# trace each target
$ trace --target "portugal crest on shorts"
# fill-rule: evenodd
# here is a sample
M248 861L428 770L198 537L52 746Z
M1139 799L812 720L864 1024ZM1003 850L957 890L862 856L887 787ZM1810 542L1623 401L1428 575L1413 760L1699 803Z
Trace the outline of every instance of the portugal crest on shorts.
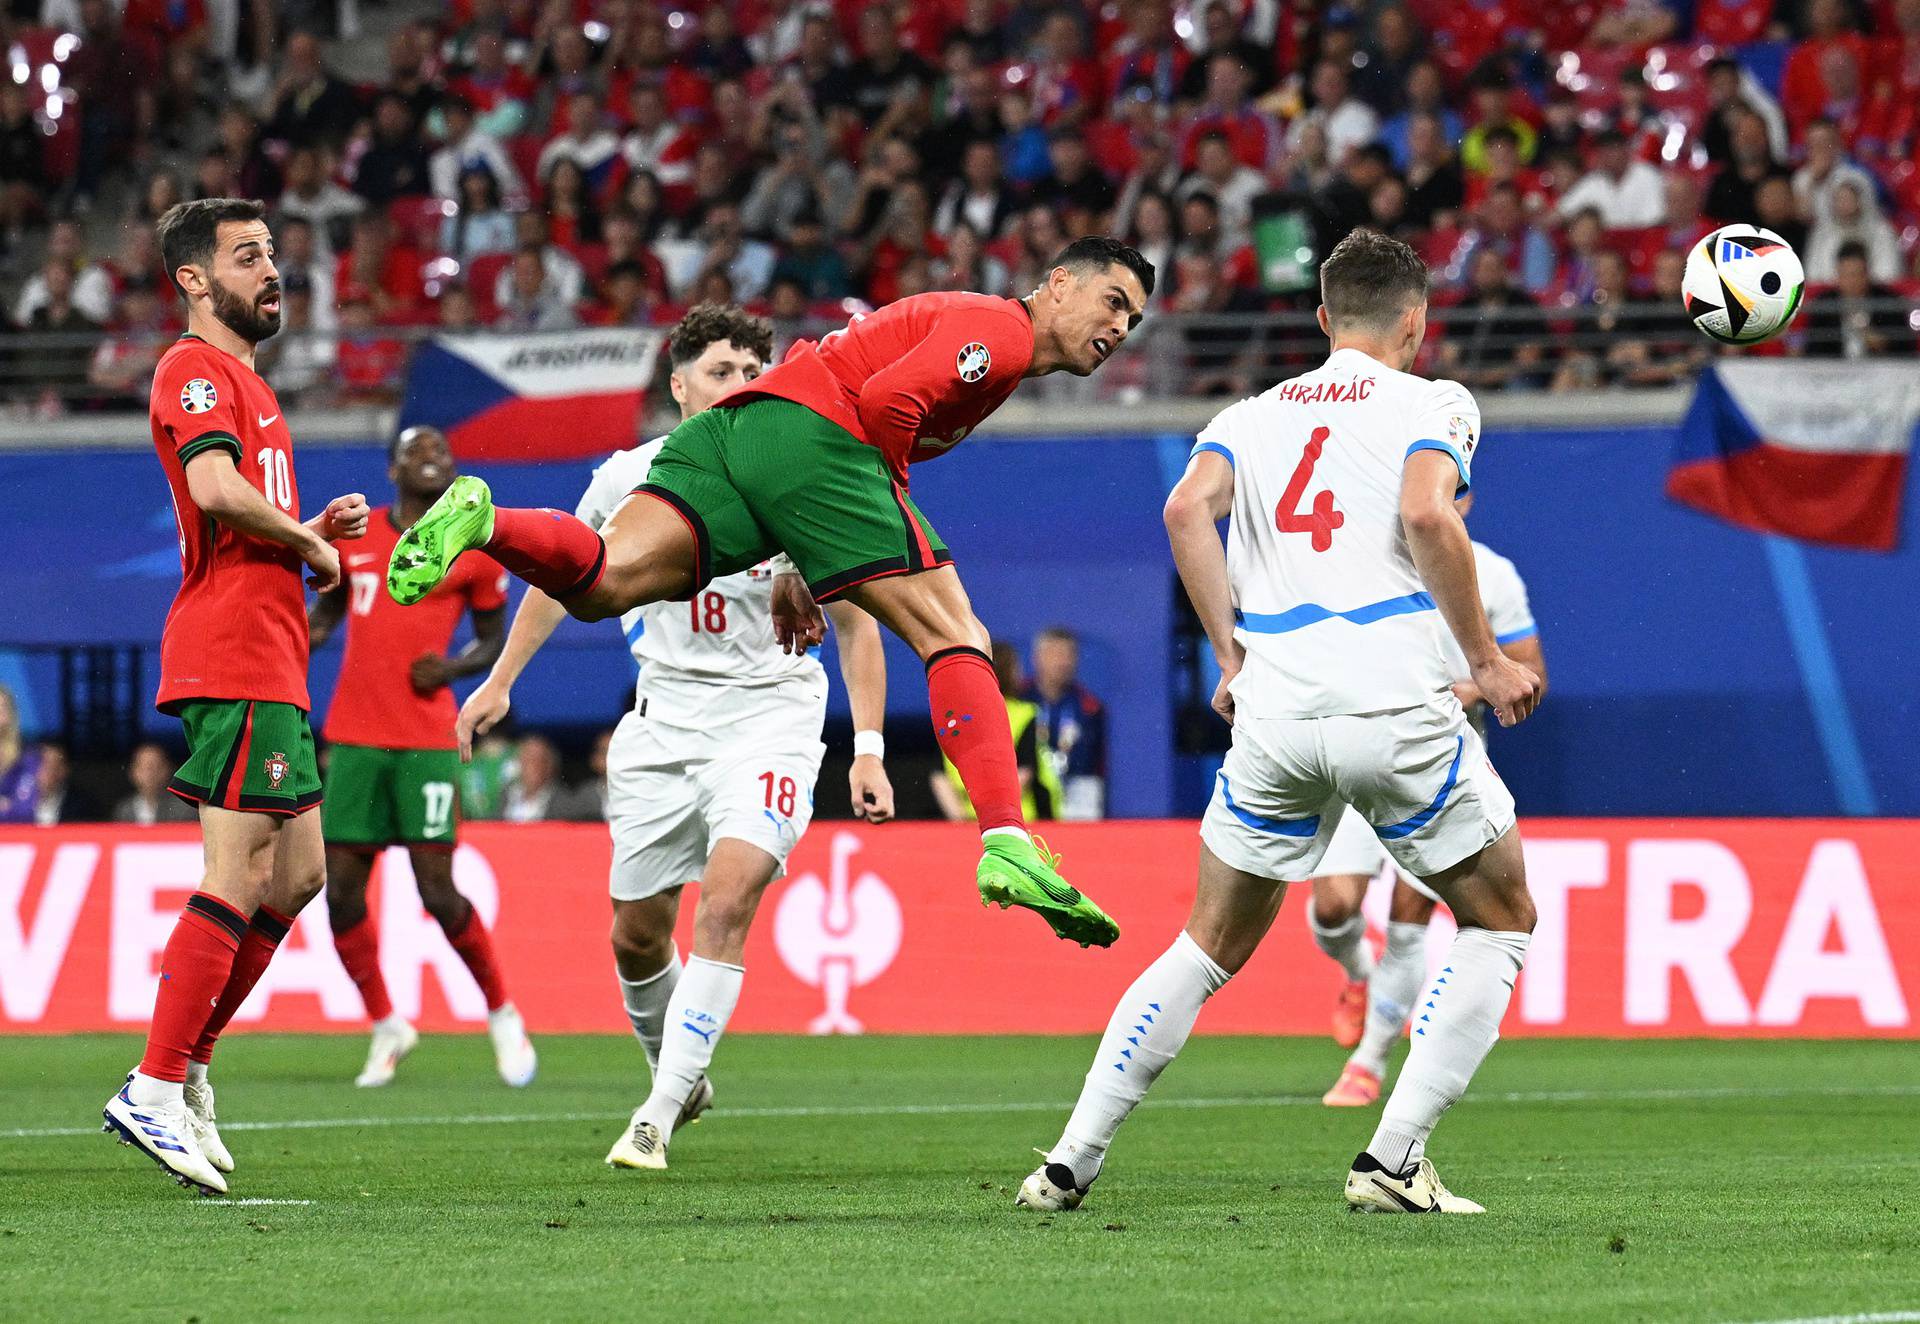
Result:
M272 790L278 790L290 771L290 764L284 753L276 751L268 756L262 764Z
M218 399L216 389L209 379L195 378L186 383L181 392L181 406L188 414L198 414L207 412L214 407Z
M957 366L958 374L963 382L971 383L976 382L985 376L990 366L990 353L984 344L978 341L969 343L962 347L957 356Z

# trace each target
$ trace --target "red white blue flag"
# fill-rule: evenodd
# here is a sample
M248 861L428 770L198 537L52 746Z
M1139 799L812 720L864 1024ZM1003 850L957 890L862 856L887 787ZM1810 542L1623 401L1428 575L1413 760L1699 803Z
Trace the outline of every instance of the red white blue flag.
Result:
M442 429L459 459L491 461L533 461L598 455L635 445L647 387L651 382L663 336L646 329L596 329L561 333L443 337L424 344L412 358L399 426L431 425Z
M1714 364L1703 373L1684 421L1666 491L1674 500L1744 527L1806 540L1865 549L1889 550L1896 546L1908 460L1920 421L1920 365L1898 363L1755 359Z

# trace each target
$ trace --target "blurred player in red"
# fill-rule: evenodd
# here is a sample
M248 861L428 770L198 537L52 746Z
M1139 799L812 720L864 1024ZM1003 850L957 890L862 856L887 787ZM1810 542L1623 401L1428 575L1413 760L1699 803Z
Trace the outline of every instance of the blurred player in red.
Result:
M327 893L336 950L360 992L373 1025L368 1059L355 1083L363 1088L386 1085L419 1038L416 1029L394 1011L378 962L378 928L367 907L367 888L374 859L388 845L407 845L421 901L473 975L487 1001L489 1032L501 1078L516 1088L531 1083L538 1064L520 1014L507 997L485 921L454 885L451 856L456 843L458 766L454 728L456 707L449 682L490 668L503 646L507 574L484 555L468 559L434 592L412 607L400 607L383 589L389 558L399 538L452 482L456 469L446 438L437 428L417 427L401 432L390 449L389 476L396 489L395 503L372 512L366 539L348 554L341 584L317 599L309 616L312 647L322 646L344 618L347 624L346 653L323 733L329 744L326 784L332 806L326 822ZM474 637L458 654L446 654L462 616L471 613Z
M159 360L150 397L151 434L170 486L179 532L183 579L164 628L158 707L182 720L190 754L169 789L198 806L206 860L203 883L188 900L163 952L154 1010L144 1057L103 1110L107 1130L148 1155L181 1184L208 1194L225 1194L233 1160L218 1136L208 1069L216 1039L259 979L298 913L324 884L320 785L309 721L304 574L323 592L340 582L340 558L331 541L363 537L369 516L363 495L339 496L312 520L300 522L290 434L275 394L253 369L256 345L280 329L280 287L263 206L257 202L215 197L174 206L159 220L158 235L165 264L188 307L188 333Z
M982 900L1035 910L1063 940L1106 946L1119 937L1116 922L1058 873L1056 858L1027 834L1012 738L984 627L975 615L946 547L907 493L908 468L957 446L1028 378L1064 371L1090 376L1136 327L1153 286L1154 269L1137 251L1110 238L1088 236L1062 249L1038 288L1020 300L965 293L930 293L900 299L813 343L796 344L781 363L673 430L638 489L599 530L561 511L496 509L484 482L463 477L410 529L392 558L387 586L398 602L416 602L451 572L462 551L479 547L582 619L603 619L659 600L680 599L782 552L790 559L775 582L772 609L776 635L787 648L819 642L826 626L818 603L845 597L906 641L926 665L931 712L941 750L958 770L977 813L984 851L975 877Z

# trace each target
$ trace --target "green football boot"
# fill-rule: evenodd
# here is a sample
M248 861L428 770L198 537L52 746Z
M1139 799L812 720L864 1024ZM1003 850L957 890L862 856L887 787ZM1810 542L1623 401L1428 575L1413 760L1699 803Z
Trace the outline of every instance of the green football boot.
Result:
M1044 841L997 834L984 840L984 853L977 870L977 882L983 904L997 903L1003 908L1015 905L1035 911L1048 923L1058 937L1086 946L1110 946L1119 936L1119 926L1098 905L1067 882L1056 870L1061 857L1047 850Z
M463 551L484 545L493 534L494 509L488 484L476 476L458 476L433 505L400 538L391 557L387 578L388 593L400 605L411 605L421 600L444 580Z

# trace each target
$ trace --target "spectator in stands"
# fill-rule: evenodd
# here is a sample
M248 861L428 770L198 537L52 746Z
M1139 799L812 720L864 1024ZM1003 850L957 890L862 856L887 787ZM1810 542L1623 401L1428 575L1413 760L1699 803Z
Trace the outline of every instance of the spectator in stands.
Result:
M521 62L538 79L529 108L529 130L543 136L565 121L570 102L582 93L593 97L597 106L606 90L595 68L595 49L582 27L575 23L558 21L545 25L546 31L537 38L535 50ZM554 16L553 6L549 6L547 16Z
M1493 246L1483 246L1472 253L1467 294L1444 319L1438 357L1445 374L1472 388L1540 385L1547 356L1543 345L1547 338L1545 324L1531 313L1535 306L1524 290L1514 286L1506 258Z
M1519 190L1524 209L1531 216L1543 211L1542 183L1537 172L1526 166L1519 155L1519 139L1509 126L1495 125L1484 136L1483 169L1469 175L1466 180L1466 204L1468 208L1477 208L1489 189L1498 184L1509 183Z
M992 641L993 664L1012 731L1018 774L1022 790L1022 809L1028 821L1056 818L1063 799L1037 704L1020 696L1022 682L1018 649L1002 639ZM937 803L948 821L969 821L975 816L971 801L954 765L942 755L942 768L931 774L929 781Z
M62 743L47 741L40 745L40 759L36 778L33 822L45 828L70 823L97 822L101 817L98 806L86 792L72 785L70 757Z
M1552 302L1565 308L1592 302L1599 278L1599 257L1605 250L1605 229L1597 208L1588 207L1568 218L1563 235L1563 246L1550 292Z
M460 197L457 212L442 219L439 244L441 252L465 267L483 255L511 253L516 247L515 220L502 207L498 183L491 171L483 166L475 166L464 172L460 180Z
M1634 349L1622 354L1624 380L1632 385L1649 387L1691 383L1710 357L1711 347L1693 326L1685 310L1682 291L1686 255L1683 249L1664 249L1654 256L1649 295L1634 305L1634 332L1631 339Z
M1809 229L1799 216L1789 178L1783 174L1776 174L1763 179L1755 191L1752 219L1754 223L1778 233L1798 252L1804 252Z
M473 41L470 67L464 74L452 81L451 90L474 107L475 127L502 141L513 138L527 127L530 114L529 100L534 87L523 70L510 63L504 39L496 33L479 33Z
M1119 229L1121 238L1148 259L1156 271L1170 271L1180 239L1173 204L1167 195L1158 191L1142 191ZM1164 301L1166 285L1162 282L1148 299L1148 309L1157 309Z
M565 821L593 821L600 816L599 806L592 792L570 788L560 778L559 758L551 743L537 735L527 735L519 741L501 809L501 818L511 822Z
M1425 61L1426 36L1402 4L1392 3L1379 8L1373 15L1370 37L1355 75L1356 93L1382 116L1395 115L1405 106L1414 69Z
M144 389L149 387L161 356L169 345L167 311L149 273L128 278L121 290L109 328L111 334L101 340L92 355L88 371L88 383L101 393L103 407L116 410L137 409Z
M174 771L173 764L162 747L154 742L144 742L134 748L127 765L127 777L133 790L114 807L112 818L116 823L143 825L193 822L197 816L193 807L166 790Z
M1867 249L1856 241L1844 244L1837 253L1833 288L1822 297L1812 300L1806 314L1804 353L1814 356L1854 359L1878 356L1911 356L1915 351L1915 336L1908 309L1910 302L1893 289L1872 279Z
M561 247L551 242L546 219L541 212L524 212L515 217L515 251L531 246L540 250L545 277L543 287L553 297L572 309L584 299L586 291L585 272L578 260ZM496 307L504 307L511 296L513 276L511 264L499 272L495 282L494 301Z
M741 161L713 142L704 141L695 149L686 201L681 214L687 229L698 229L713 208L722 207L736 208L744 197L740 167Z
M1168 312L1201 318L1182 327L1184 354L1180 386L1183 393L1203 397L1233 397L1247 394L1250 386L1250 349L1247 336L1240 328L1206 320L1245 307L1220 262L1208 250L1187 246L1173 264L1171 288L1166 307Z
M10 367L15 378L35 393L42 412L55 415L85 392L93 346L90 340L83 343L77 338L99 335L102 325L78 309L74 301L75 279L70 265L57 259L48 260L37 283L41 297L18 329L34 337L57 336L63 339L56 344L34 344L14 350Z
M1037 633L1032 646L1032 679L1021 691L1023 697L1037 706L1043 737L1051 754L1063 795L1058 816L1063 819L1091 820L1105 817L1107 740L1105 705L1078 679L1079 638L1066 627L1052 627Z
M422 256L409 242L396 237L393 225L384 212L367 211L354 218L351 247L337 260L334 273L336 288L343 291L350 285L361 289L371 302L375 318L384 321L405 320L413 316L424 302Z
M239 191L238 179L232 163L223 148L215 146L202 153L195 168L193 196L197 199L237 196Z
M1396 168L1407 171L1416 157L1411 140L1414 121L1423 117L1438 120L1439 140L1451 150L1451 145L1461 138L1464 126L1459 113L1447 104L1445 84L1437 63L1424 59L1415 64L1408 73L1404 98L1404 108L1385 123L1378 137L1392 152Z
M1405 177L1408 193L1406 213L1408 222L1419 229L1449 228L1455 224L1464 202L1464 178L1441 119L1429 114L1417 113L1408 121Z
M966 42L975 61L983 65L995 65L1006 59L1009 55L1005 20L1001 12L1001 0L964 0L963 14L951 40Z
M951 105L936 108L938 121L924 145L928 159L946 162L961 162L969 146L977 142L991 144L997 152L1003 129L1000 101L1002 85L999 75L992 68L977 67L968 69L961 77Z
M43 213L47 186L46 141L27 101L24 88L9 79L0 79L0 240L10 247L17 242L26 223Z
M80 43L65 64L64 81L75 92L80 122L76 196L91 200L105 173L124 166L140 156L155 125L155 96L160 64L159 53L148 36L123 31L117 7L105 0L80 0Z
M148 177L141 192L141 200L136 214L138 219L152 223L185 197L179 176L169 169L155 172Z
M1715 225L1703 215L1701 190L1693 175L1676 169L1664 176L1665 216L1663 246L1686 252Z
M555 243L570 250L601 243L601 219L585 174L578 163L567 157L557 159L543 181L549 230Z
M372 290L345 282L340 287L339 329L335 343L334 403L343 406L387 406L398 402L406 352L405 344L379 327Z
M1564 151L1574 153L1579 160L1586 158L1587 132L1581 121L1579 100L1572 92L1556 83L1549 87L1536 145L1535 160L1543 160L1551 153Z
M620 190L618 210L633 219L643 241L650 244L662 239L675 237L678 232L676 224L666 211L664 194L658 181L649 171L634 171Z
M435 35L429 23L416 22L394 31L388 39L385 89L404 98L416 124L425 124L439 103L438 75L433 54Z
M817 119L811 119L782 121L773 128L774 159L760 170L741 207L742 222L748 233L760 239L787 240L796 217L805 212L838 219L857 190L854 172L845 161L827 154L824 133Z
M1517 188L1510 184L1494 186L1477 212L1475 224L1465 236L1448 267L1452 271L1468 273L1470 285L1478 256L1484 249L1497 253L1529 297L1543 294L1551 285L1555 268L1554 246L1544 233L1525 218Z
M450 94L441 100L441 115L444 123L443 144L429 159L429 178L433 195L449 200L458 200L461 176L470 169L484 168L493 175L503 195L514 196L524 192L524 186L510 157L498 138L478 125L471 101L455 94Z
M730 204L712 206L699 228L687 239L658 246L671 292L698 303L697 291L706 274L724 272L740 301L760 299L771 279L777 259L772 246L746 237L740 223L738 209Z
M1757 113L1746 111L1733 118L1728 161L1715 176L1704 206L1709 216L1722 223L1751 220L1754 210L1755 195L1762 180L1783 171L1773 157L1765 124Z
M1093 162L1083 136L1075 129L1056 129L1050 136L1049 152L1051 167L1050 174L1034 185L1029 197L1035 202L1055 207L1065 213L1062 224L1074 234L1104 232L1115 201L1115 187Z
M480 330L480 321L472 292L466 285L456 282L448 284L442 291L436 305L438 329L443 333L459 334Z
M1601 249L1593 257L1593 282L1585 297L1573 305L1581 313L1568 338L1568 346L1555 372L1550 389L1557 391L1588 389L1619 384L1646 362L1646 348L1641 331L1648 303L1630 292L1628 259L1617 250Z
M336 283L334 277L335 262L330 258L323 258L318 250L318 234L313 225L302 217L281 217L272 228L276 245L275 263L284 285L296 276L304 277L312 297L311 327L321 332L330 332L337 327Z
M323 146L334 149L341 147L359 115L358 103L350 87L327 71L321 40L310 32L296 31L285 39L280 73L271 92L266 113L265 136L296 148Z
M930 91L934 80L933 71L920 57L902 46L892 12L884 6L869 6L861 10L856 26L861 56L847 69L847 94L852 105L866 123L879 125L891 114L898 115L902 96Z
M1408 221L1407 212L1409 194L1404 181L1396 175L1387 175L1379 181L1368 195L1366 224L1388 235L1403 239L1420 237L1419 231Z
M615 209L602 222L604 261L608 268L617 263L630 263L640 268L648 302L663 302L668 291L663 265L644 239L640 224L634 216L623 209Z
M1776 157L1784 155L1787 143L1784 118L1779 109L1737 61L1726 55L1710 61L1706 69L1707 112L1699 131L1700 142L1711 162L1725 164L1733 159L1733 141L1737 124L1747 113L1759 116L1771 153Z
M329 297L325 304L325 325L321 325L321 302L315 295L314 271L281 268L282 315L280 332L259 348L258 371L272 382L277 396L285 405L303 404L309 396L318 396L331 380L338 358L338 346L333 334L338 328L338 312Z
M594 325L613 327L639 327L651 325L655 320L655 311L649 296L648 272L640 263L628 260L614 263L609 267L602 283L602 303L594 312L591 320Z
M70 307L89 323L102 324L111 317L113 302L113 280L104 266L87 259L85 234L77 221L61 220L51 226L48 234L44 263L39 273L26 282L15 300L13 314L17 324L25 328L52 300L48 274L56 267L63 269L69 278L65 286Z
M1868 66L1873 54L1868 42L1854 27L1853 17L1845 0L1808 0L1805 12L1807 36L1794 46L1787 59L1781 86L1781 101L1790 125L1797 132L1814 119L1829 112L1843 88L1834 87L1835 76L1854 78L1856 87L1862 70Z
M699 21L699 38L686 54L685 60L688 65L710 78L735 78L749 73L754 67L753 57L745 40L739 35L731 9L725 4L702 6Z
M782 71L782 77L795 79L806 88L810 102L823 113L832 106L852 106L854 101L853 81L842 58L834 18L805 6L797 8L804 14L797 47L790 62Z
M494 324L497 329L515 332L540 332L570 329L578 323L572 303L550 285L539 244L524 244L517 251L504 273L508 279L508 290Z
M1840 184L1850 183L1869 196L1874 188L1872 176L1848 157L1838 129L1832 121L1822 118L1808 125L1804 135L1805 163L1793 174L1792 185L1802 218L1815 225L1831 216L1833 193Z
M1255 74L1238 54L1227 52L1210 56L1206 63L1207 77L1204 99L1191 108L1183 132L1182 164L1195 164L1199 139L1211 132L1226 133L1234 158L1254 169L1265 169L1281 152L1286 138L1277 119L1254 102ZM1331 101L1324 124L1332 124L1337 114L1340 124L1358 129L1354 111ZM1365 104L1353 100L1352 107Z
M582 90L568 96L565 103L565 129L546 143L539 156L536 173L545 180L559 160L570 160L582 170L591 188L597 191L607 183L621 152L621 138L600 120L600 97L591 90Z
M1007 265L985 248L982 237L969 223L961 222L946 237L946 251L933 260L929 274L932 288L1006 296L1013 296Z
M1373 193L1378 186L1392 177L1391 156L1383 144L1372 143L1350 151L1335 180L1317 197L1320 219L1320 252L1327 252L1354 227L1365 223L1371 218Z
M1212 199L1217 210L1224 244L1236 248L1249 242L1253 199L1267 191L1267 182L1262 174L1239 161L1233 154L1230 139L1224 131L1212 130L1202 135L1196 147L1196 167L1176 188L1175 200L1182 203L1196 194L1203 193Z
M960 176L948 184L936 209L934 225L937 232L949 236L958 225L967 224L979 235L998 237L1015 210L1015 200L1005 181L997 149L991 141L977 140L968 144L961 159Z
M817 210L809 208L796 215L791 223L788 242L775 267L774 278L794 281L802 287L809 301L839 300L852 292L852 280L845 260L837 249L828 243L826 225Z
M25 747L21 732L19 708L12 689L0 683L0 823L33 823L37 793L39 764L42 756L40 749Z
M1860 183L1850 179L1839 183L1832 191L1829 214L1823 219L1816 219L1806 239L1796 247L1803 256L1806 279L1816 285L1832 284L1837 280L1840 254L1851 246L1865 254L1869 279L1878 285L1900 279L1902 261L1899 237L1881 213L1873 194Z
M219 122L220 143L233 170L237 196L259 199L272 199L282 191L283 179L279 164L264 148L260 121L243 105L229 105L221 111Z
M1372 108L1350 92L1348 70L1330 61L1324 60L1314 66L1310 87L1311 108L1295 118L1289 130L1288 146L1299 151L1301 137L1309 125L1318 126L1325 135L1325 149L1328 160L1337 166L1349 151L1374 140L1380 129L1379 117Z
M288 154L285 165L286 188L279 198L277 208L281 216L302 219L313 226L318 253L328 256L343 252L351 245L351 223L366 207L365 201L327 177L321 153L313 147L301 147Z
M1170 199L1179 182L1181 174L1170 136L1165 129L1156 126L1146 130L1132 140L1133 161L1120 188L1115 205L1115 217L1123 219L1133 215L1140 197L1147 192L1156 192Z
M1101 97L1099 67L1086 51L1087 34L1082 15L1060 7L1046 12L1028 48L1030 58L1024 62L1034 111L1048 130L1081 125L1097 111Z
M385 92L376 101L371 133L354 173L354 191L374 207L384 207L401 197L424 196L430 194L430 156L420 136L409 101L397 92Z
M1597 212L1603 225L1609 230L1651 228L1664 221L1665 201L1663 180L1659 171L1644 161L1634 158L1628 136L1618 129L1610 129L1597 136L1592 169L1559 200L1558 213L1564 219L1589 208Z
M1484 170L1485 136L1496 126L1505 125L1516 135L1522 162L1531 162L1537 143L1537 132L1532 123L1514 107L1512 79L1499 67L1490 67L1477 75L1471 86L1471 125L1460 139L1459 156L1463 169L1472 172Z

